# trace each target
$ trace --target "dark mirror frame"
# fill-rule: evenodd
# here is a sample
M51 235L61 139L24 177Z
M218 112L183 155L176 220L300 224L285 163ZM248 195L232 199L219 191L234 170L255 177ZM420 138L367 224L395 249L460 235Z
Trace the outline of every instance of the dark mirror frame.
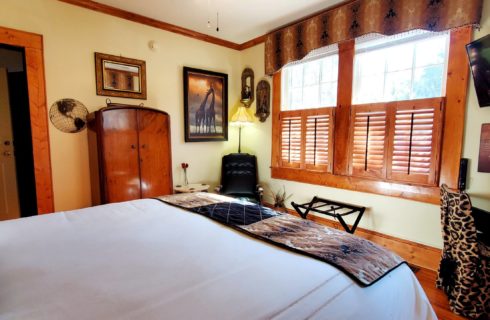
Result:
M145 61L106 54L95 52L95 60L96 82L96 89L97 95L105 96L129 98L147 100L146 72L146 65ZM140 92L128 90L116 90L108 89L104 88L104 61L110 61L119 64L123 64L138 67L140 71L140 75L139 79L140 83Z
M255 97L254 92L255 87L254 86L254 73L252 69L250 68L245 68L242 73L241 78L241 100L244 101L245 106L248 107L251 105L254 100ZM247 84L247 79L250 79L250 84L248 85Z

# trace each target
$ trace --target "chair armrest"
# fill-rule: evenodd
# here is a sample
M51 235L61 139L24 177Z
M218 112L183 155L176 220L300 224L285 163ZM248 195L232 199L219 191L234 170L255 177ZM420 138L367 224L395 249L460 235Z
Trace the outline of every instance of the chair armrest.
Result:
M257 184L256 189L257 193L261 195L263 195L264 191L264 188L262 186L258 185Z
M258 196L259 203L262 205L262 204L264 189L262 186L258 185L256 187L256 192Z

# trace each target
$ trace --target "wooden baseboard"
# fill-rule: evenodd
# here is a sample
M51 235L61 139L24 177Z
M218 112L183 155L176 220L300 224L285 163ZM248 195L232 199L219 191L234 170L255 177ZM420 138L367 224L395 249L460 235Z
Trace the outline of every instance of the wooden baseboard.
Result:
M382 246L387 248L406 260L409 264L413 265L434 271L437 271L441 255L441 250L437 248L421 244L370 230L358 227L355 232L355 235L369 240ZM311 214L308 215L308 219L321 224L334 228L344 230L342 226L337 221ZM300 216L295 210L287 209L288 213L296 216ZM269 203L264 205L272 207Z

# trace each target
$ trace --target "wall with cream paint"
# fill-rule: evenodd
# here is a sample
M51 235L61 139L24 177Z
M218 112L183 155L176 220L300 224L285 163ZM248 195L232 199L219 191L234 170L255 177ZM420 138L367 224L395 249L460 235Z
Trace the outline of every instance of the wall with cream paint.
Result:
M93 55L94 51L146 60L147 66L148 100L110 99L115 102L140 103L167 111L171 117L172 145L174 183L182 182L182 172L179 168L181 162L189 162L189 180L209 183L213 185L218 184L221 156L237 149L238 129L229 127L229 142L185 143L183 131L183 107L182 66L189 66L227 73L229 77L229 94L230 116L236 108L239 97L241 71L247 66L254 68L256 84L264 75L263 44L239 52L114 17L51 0L33 0L27 1L3 0L0 15L1 26L42 34L44 38L47 100L48 106L60 98L74 98L82 102L92 111L103 106L106 98L95 94L95 76ZM257 122L254 126L242 129L242 151L258 155L260 180L270 189L286 187L287 192L294 195L292 200L299 202L307 201L314 195L360 204L369 207L361 224L362 227L417 242L440 247L441 242L438 206L408 200L307 184L271 179L270 175L271 145L271 118L264 123ZM91 202L86 131L76 134L63 134L50 125L50 138L56 210L66 210L90 206ZM476 167L481 123L490 122L490 108L478 108L474 88L471 81L468 102L464 147L464 156L471 159L469 175L469 191L477 205L490 209L490 174L478 173ZM475 39L490 33L490 3L485 2L481 30L475 32ZM160 45L158 51L150 51L148 44L152 39ZM255 103L251 108L251 112L255 112Z

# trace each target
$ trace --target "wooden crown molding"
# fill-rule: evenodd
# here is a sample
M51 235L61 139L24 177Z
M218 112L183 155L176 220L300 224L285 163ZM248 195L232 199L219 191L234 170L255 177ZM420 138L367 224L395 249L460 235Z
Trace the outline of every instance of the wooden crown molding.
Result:
M195 31L175 25L124 10L90 0L58 0L58 1L81 7L110 15L138 23L161 29L167 31L175 33L195 39L222 46L228 48L240 51L252 47L265 41L265 35L263 35L248 41L242 44L235 43Z

